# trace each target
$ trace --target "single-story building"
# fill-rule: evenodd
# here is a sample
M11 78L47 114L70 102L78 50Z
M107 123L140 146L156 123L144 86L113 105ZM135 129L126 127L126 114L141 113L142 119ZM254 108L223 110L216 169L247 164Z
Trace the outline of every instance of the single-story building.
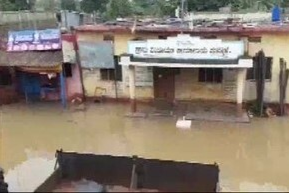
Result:
M143 24L139 25L107 24L78 26L75 31L84 94L88 97L95 97L99 95L109 98L126 100L130 99L144 101L152 101L158 98L165 98L174 102L182 101L205 100L232 102L237 102L241 108L242 102L256 99L256 90L254 57L262 49L266 56L266 80L264 94L264 100L268 103L279 103L279 62L281 57L289 61L287 50L289 43L289 25L282 25L266 24L253 27L245 27L241 25L234 26L196 27L192 29L172 26L151 26ZM289 94L287 89L287 103L289 100Z
M0 90L1 94L0 99L0 104L6 104L25 98L27 102L31 100L54 101L62 100L63 105L66 105L66 100L71 100L76 97L83 94L80 76L80 72L75 60L75 40L73 35L62 34L62 38L58 33L56 39L49 40L50 36L42 36L50 41L54 41L61 46L56 49L46 50L38 50L33 47L32 50L28 50L26 46L23 51L20 45L30 45L31 41L29 40L31 32L29 31L25 33L27 41L20 42L12 42L11 33L10 36L10 42L4 46L3 44L0 55ZM26 32L21 31L19 32L13 32L22 35ZM65 58L63 55L63 50L65 51ZM2 38L2 43L4 42Z
M40 51L20 52L6 53L6 61L2 68L7 68L11 70L7 73L7 77L11 77L10 85L13 87L13 91L16 95L18 99L25 98L27 101L32 100L59 100L61 91L60 84L60 74L62 71L61 65L62 63L62 53L61 49L56 51Z

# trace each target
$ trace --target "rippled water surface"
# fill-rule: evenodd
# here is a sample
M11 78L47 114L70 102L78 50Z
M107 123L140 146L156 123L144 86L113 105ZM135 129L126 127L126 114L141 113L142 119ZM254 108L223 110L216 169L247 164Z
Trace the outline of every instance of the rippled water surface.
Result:
M88 104L86 111L64 111L56 104L33 104L29 106L18 104L1 107L0 132L0 165L6 170L6 179L10 186L10 191L24 190L31 191L45 179L52 172L55 163L54 156L56 149L62 148L66 151L91 152L98 154L127 155L137 155L147 158L153 158L206 163L218 163L221 171L220 177L223 190L250 191L289 191L289 118L254 119L251 124L241 124L210 122L193 122L191 130L180 130L175 127L177 119L170 117L154 117L146 119L139 119L125 118L124 116L129 109L128 105L120 104Z

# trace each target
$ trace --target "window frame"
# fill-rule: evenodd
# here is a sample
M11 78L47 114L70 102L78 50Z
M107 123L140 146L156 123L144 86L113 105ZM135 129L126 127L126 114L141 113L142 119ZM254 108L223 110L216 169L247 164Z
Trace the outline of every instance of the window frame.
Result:
M108 69L100 69L100 79L103 81L123 81L122 67L123 66L119 65L119 56L114 56L114 62L115 68L113 69L114 68Z
M166 40L168 37L168 35L158 35L158 39L162 40Z
M253 66L252 68L248 68L247 70L246 77L246 81L252 82L256 82L256 66L255 68L256 63L255 58L257 57L253 57ZM266 65L268 65L267 60L270 59L270 65L269 78L266 77L268 72L267 71L268 67L266 66L265 78L265 82L271 82L272 80L272 71L273 61L273 57L266 57ZM249 70L253 70L254 71L249 75L248 74L250 73ZM247 77L251 75L252 74L253 77L251 78L252 77Z
M221 68L198 68L198 82L200 83L217 84L222 84L223 82L224 76L223 69ZM212 81L208 80L207 75L211 70L213 73ZM216 75L216 74L219 70L220 74L221 72L220 76L220 78L221 76L220 81L218 79ZM202 74L205 74L204 80L202 80L201 75ZM204 72L203 73L200 71L203 71L204 69Z
M260 36L251 36L249 37L248 38L248 42L251 43L262 43L262 37Z
M110 33L105 33L107 34L103 34L103 41L111 41L113 44L115 40L114 34Z
M103 81L115 81L115 69L100 69L100 79Z

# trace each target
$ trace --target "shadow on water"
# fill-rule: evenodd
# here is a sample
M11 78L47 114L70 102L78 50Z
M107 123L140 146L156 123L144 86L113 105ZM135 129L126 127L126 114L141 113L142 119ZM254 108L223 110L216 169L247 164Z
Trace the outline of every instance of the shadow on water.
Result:
M209 163L217 162L220 166L220 177L223 190L260 191L288 191L289 165L289 137L289 118L255 119L249 124L240 124L216 122L192 122L192 129L185 131L175 129L176 119L172 117L154 117L145 119L141 118L135 119L123 117L129 109L128 105L118 104L105 104L93 103L87 107L85 111L62 110L60 104L50 104L18 105L1 106L1 136L0 161L6 172L7 180L11 182L10 190L30 190L37 182L52 172L55 163L54 156L55 150L62 148L67 151L73 151L100 154L105 154L129 156L136 155L147 158L153 158L169 160ZM42 177L35 175L40 169L44 173Z

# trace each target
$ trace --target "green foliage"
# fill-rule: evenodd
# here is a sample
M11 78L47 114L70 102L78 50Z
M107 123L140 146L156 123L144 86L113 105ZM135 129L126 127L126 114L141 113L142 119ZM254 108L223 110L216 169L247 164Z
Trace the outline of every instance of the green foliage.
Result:
M177 7L179 0L134 0L132 3L133 10L135 15L141 15L160 16L173 16Z
M175 10L177 7L179 3L178 0L172 0L168 1L164 0L157 0L156 3L160 10L160 16L174 16L175 12Z
M276 4L281 4L277 1L279 0L257 0L259 1L253 0L238 0L234 5L238 10L255 11L268 11Z
M187 0L188 2L188 10L191 11L218 11L219 9L219 8L230 5L232 0ZM234 0L237 1L239 0Z
M38 6L45 10L50 11L51 11L55 10L55 6L56 8L54 0L42 0L41 3L40 1Z
M82 0L80 6L81 6L81 10L87 13L93 13L94 11L99 12L104 12L107 4L108 2L108 0Z
M280 0L280 3L282 7L289 7L289 0Z
M61 0L61 8L64 10L75 11L76 9L76 5L75 0Z
M29 9L29 5L26 0L0 0L0 10L5 11L14 11L23 10L27 10Z
M174 15L174 11L180 4L181 0L134 0L131 2L128 0L82 0L80 3L81 10L88 13L97 12L103 13L110 18L123 17L133 15L131 14L138 15L163 16L170 16ZM268 11L275 5L279 5L283 7L289 7L289 0L187 0L188 10L191 11L218 11L220 7L231 6L233 10L242 11ZM32 9L34 8L36 0L0 0L0 10L5 11L12 11ZM61 9L72 10L77 10L76 2L79 0L59 0L61 5ZM52 10L55 8L55 4L54 0L41 0L41 6L46 10Z
M133 11L132 12L132 7L131 3L127 0L110 0L108 4L107 3L107 8L106 15L107 19L115 19L119 17L127 17L132 15Z

